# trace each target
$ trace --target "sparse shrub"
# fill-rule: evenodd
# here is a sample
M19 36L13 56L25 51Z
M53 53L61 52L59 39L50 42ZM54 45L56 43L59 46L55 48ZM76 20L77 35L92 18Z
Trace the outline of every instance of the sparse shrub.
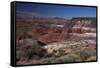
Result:
M16 51L16 61L19 61L22 57L23 59L23 53L20 51Z
M65 53L63 49L59 49L59 52L61 56L64 55L65 55Z
M65 50L64 52L63 48L56 50L52 50L54 51L50 54L47 55L50 55L52 57L59 57L65 55Z
M73 62L77 62L82 61L79 56L78 56L74 54L69 54L64 56L58 57L53 58L55 59L50 60L50 63L62 63Z
M64 48L59 49L57 52L59 53L57 55L58 57L66 55L66 51L65 53ZM56 54L56 53L55 52L55 54Z
M42 64L48 64L53 63L53 61L57 58L53 57L47 57L49 58L45 58L41 59Z
M96 56L92 56L90 57L85 61L96 61Z
M27 59L32 59L33 58L34 59L38 59L42 57L45 57L46 55L46 50L44 50L41 46L37 45L33 45L32 47L26 50L24 54L26 58L27 57L29 58Z
M92 56L95 56L96 54L96 50L92 48L86 47L83 48L82 47L79 53L80 56L83 61Z
M80 57L78 55L74 54L68 54L64 56L63 55L60 59L60 62L76 62L81 61Z

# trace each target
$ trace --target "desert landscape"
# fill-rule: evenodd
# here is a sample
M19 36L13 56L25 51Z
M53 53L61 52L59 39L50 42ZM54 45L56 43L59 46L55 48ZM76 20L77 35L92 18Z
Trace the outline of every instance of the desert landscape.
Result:
M61 5L54 5L44 4L26 3L16 3L16 24L16 65L31 65L50 64L65 63L69 63L84 62L97 61L97 49L97 42L96 44L97 38L97 23L96 12L96 8L87 6L88 7L83 6Z
M96 61L96 18L94 17L74 17L71 19L66 19L58 17L34 17L36 16L30 17L22 17L17 16L16 19L16 60L18 65L36 64L44 64L61 63L79 62L88 61Z

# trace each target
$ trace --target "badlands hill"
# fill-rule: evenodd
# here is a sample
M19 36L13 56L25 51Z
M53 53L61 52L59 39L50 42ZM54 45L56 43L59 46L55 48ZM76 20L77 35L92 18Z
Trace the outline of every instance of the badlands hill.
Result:
M24 16L17 16L16 19L16 54L16 60L18 65L29 64L42 64L59 63L75 62L90 61L96 61L96 25L96 18L90 17L76 17L69 20L63 19L65 18L55 17L46 17L34 16L30 17Z
M17 17L16 21L16 25L17 37L18 37L25 32L30 35L31 35L33 39L38 40L45 42L61 41L73 40L86 39L94 39L95 41L96 37L96 18L91 17L81 18L83 17L72 18L71 20L67 20L63 18L57 17L37 17L33 16L35 17Z

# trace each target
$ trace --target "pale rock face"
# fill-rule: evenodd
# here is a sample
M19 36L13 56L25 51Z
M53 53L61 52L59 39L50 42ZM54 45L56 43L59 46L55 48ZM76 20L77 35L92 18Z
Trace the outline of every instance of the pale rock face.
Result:
M74 40L73 42L55 42L55 43L47 44L46 46L43 47L45 49L46 49L49 54L52 54L54 51L59 51L61 49L64 51L64 53L69 53L69 52L72 52L72 48L74 48L75 49L75 45L76 47L79 47L84 45L84 46L87 46L87 43L84 41L75 42ZM77 48L76 48L77 49ZM58 53L57 54L58 54Z
M85 26L91 27L92 21L90 20L85 20L79 21L81 20L77 21L76 21L73 27L77 27L75 28L80 27L87 27Z
M19 40L19 44L23 44L24 42L24 40Z
M83 30L87 30L96 31L96 29L91 27L82 27Z
M96 41L94 40L83 40L85 41L89 43L89 44L93 44L96 45Z
M92 27L93 25L91 20L83 20L81 21L80 20L73 22L74 24L72 27L72 33L79 33L90 32L94 32L95 33L96 32L96 28ZM95 22L94 21L94 23L95 23Z
M73 27L81 27L82 25L81 21L77 21Z
M64 51L66 54L73 51L71 50L73 49L64 49Z
M38 43L37 42L36 40L29 39L25 39L24 41L26 45L30 45L31 46Z
M95 61L96 59L96 57L94 56L90 57L85 61Z
M85 33L81 34L73 33L71 34L78 37L96 37L96 33Z
M36 40L34 40L27 38L28 39L23 39L19 40L19 44L25 46L30 46L38 44Z

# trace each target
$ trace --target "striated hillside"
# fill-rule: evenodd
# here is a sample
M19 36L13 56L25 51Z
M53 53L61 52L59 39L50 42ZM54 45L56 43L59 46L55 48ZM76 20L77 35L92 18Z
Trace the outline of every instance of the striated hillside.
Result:
M39 17L35 16L31 17L27 17L17 16L16 19L16 45L17 53L16 51L17 57L17 64L40 64L57 63L72 62L89 61L95 61L96 59L96 24L96 18L88 17L76 17L69 20L63 19L65 18L55 17Z
M88 39L90 38L95 39L96 35L96 19L94 18L85 18L87 19L81 18L72 18L70 21L62 18L57 17L51 18L39 18L35 17L27 19L25 18L27 17L17 17L16 24L17 35L18 37L21 33L25 32L33 36L32 37L32 38L38 40L46 42L49 41L49 43L51 39L51 41L66 40L67 40L71 38L71 39L75 36L76 36L78 40L78 36L80 40L81 38L82 36L82 40L84 38L88 38Z

